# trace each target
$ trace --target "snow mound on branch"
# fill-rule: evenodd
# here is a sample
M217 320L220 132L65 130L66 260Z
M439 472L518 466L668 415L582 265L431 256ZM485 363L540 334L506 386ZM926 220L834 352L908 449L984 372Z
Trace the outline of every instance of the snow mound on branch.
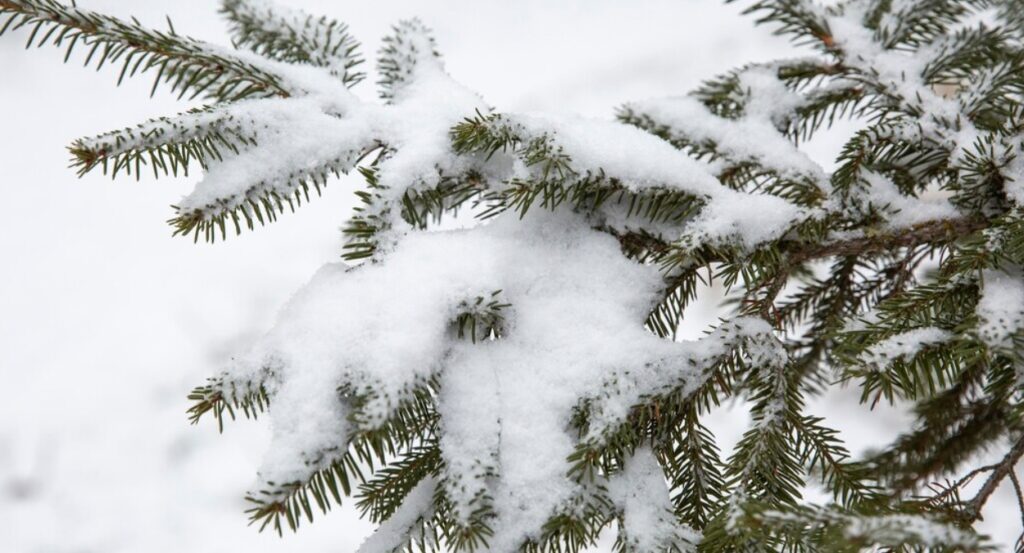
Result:
M586 220L568 210L538 211L521 220L509 215L475 229L407 235L383 262L351 269L341 264L326 266L284 309L276 326L230 377L248 383L270 367L271 415L275 438L260 473L265 484L308 478L309 459L345 438L347 410L337 388L374 392L356 420L368 429L381 424L418 383L439 376L440 448L446 467L441 483L458 517L468 524L481 507L493 514L491 545L495 550L512 550L526 538L536 538L545 522L572 499L590 493L568 475L568 459L580 442L570 418L582 398L609 395L609 380L639 379L662 388L630 390L629 405L676 382L699 383L728 340L767 330L757 324L735 326L740 330L680 344L656 337L642 326L662 284L657 268L626 260L614 238L591 229ZM488 297L497 290L509 305L503 337L476 343L455 337L451 325L463 303L477 297ZM606 428L621 424L629 409L605 414L599 422Z
M217 108L212 114L188 115L157 122L163 140L184 139L224 119L231 122L230 131L251 140L232 145L237 151L222 159L215 155L194 191L179 200L178 209L195 212L210 221L222 210L240 209L246 212L266 194L287 202L300 190L300 182L320 182L325 174L347 172L373 150L386 146L388 153L378 176L384 203L396 203L407 189L435 187L441 175L461 174L472 168L473 159L454 155L449 134L450 129L470 113L490 110L479 95L453 80L433 51L432 40L423 25L413 19L396 27L406 51L393 53L401 64L401 79L390 84L388 105L361 100L322 68L277 62L243 50L235 54L278 76L296 91L294 97L251 100ZM386 213L388 226L400 230L409 228L396 213ZM394 235L380 237L382 242L390 242Z
M980 338L989 346L996 349L1013 349L1015 336L1019 335L1024 328L1024 278L1019 274L1011 274L1000 271L986 271L983 275L984 289L977 306L977 314L980 320L978 330Z
M865 188L857 192L860 200L882 211L886 216L885 227L893 229L905 228L934 220L951 219L961 216L960 212L949 200L947 196L939 192L927 191L919 198L902 193L890 177L865 169L862 173Z
M864 363L875 368L883 368L897 360L903 360L910 359L926 347L945 342L952 338L952 334L939 328L931 327L925 327L904 332L891 337L871 347L864 356Z
M617 504L621 505L623 521L623 540L629 544L628 551L685 551L694 550L701 537L699 533L677 521L673 511L673 506L661 466L652 451L646 447L638 450L626 464L624 471L612 478L609 484L609 493Z
M751 161L772 170L781 176L793 179L809 179L826 191L830 188L829 182L823 168L781 133L777 129L769 118L770 112L762 114L751 107L751 114L739 120L726 119L712 114L705 105L692 97L676 97L630 104L630 108L666 126L672 137L684 137L689 141L713 147L718 155L735 162Z
M687 224L684 233L696 242L726 243L736 242L749 249L780 237L796 223L810 215L796 205L776 196L746 193L725 187L711 172L707 164L693 159L658 137L629 125L619 123L572 117L560 118L547 115L515 116L515 121L529 130L532 135L550 135L570 158L573 166L580 174L602 173L606 178L615 179L632 191L640 192L658 189L682 192L703 199L705 203L700 214Z
M415 530L415 526L431 516L436 482L434 478L427 477L413 488L406 497L401 506L390 518L383 523L359 546L357 553L390 553L401 550L407 541L409 534Z

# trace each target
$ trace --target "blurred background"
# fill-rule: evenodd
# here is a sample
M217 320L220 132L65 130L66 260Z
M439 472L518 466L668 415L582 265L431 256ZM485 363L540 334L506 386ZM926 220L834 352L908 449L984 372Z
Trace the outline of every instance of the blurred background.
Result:
M115 86L116 73L78 68L84 52L62 67L63 53L53 48L23 50L26 32L0 37L0 303L0 549L7 553L352 552L372 528L345 506L282 538L247 527L243 501L268 438L265 422L237 421L220 436L211 420L192 428L185 417L187 393L272 324L275 312L323 263L338 260L342 243L339 228L351 211L358 176L329 185L323 197L270 226L212 245L169 236L170 205L189 190L196 177L112 181L97 173L78 180L69 168L66 146L75 139L185 110L189 105L159 91L151 100L148 77ZM737 65L801 53L739 13L742 7L711 0L447 0L427 3L410 0L344 1L278 0L287 5L347 21L370 60L392 23L416 15L434 29L449 72L502 111L546 111L609 118L623 102L686 92L703 80ZM163 28L168 14L180 33L228 45L215 0L80 0L82 6ZM856 391L824 398L810 407L843 430L855 451L886 441L906 418L895 409L868 416L856 408ZM990 503L983 527L1008 549L1020 527L1012 493L1002 488ZM714 422L727 448L746 425L743 409L723 409ZM814 140L810 151L826 165L835 157L843 128ZM694 308L684 334L696 336L718 312L713 299ZM361 96L375 97L373 63L367 62L370 78L356 89Z

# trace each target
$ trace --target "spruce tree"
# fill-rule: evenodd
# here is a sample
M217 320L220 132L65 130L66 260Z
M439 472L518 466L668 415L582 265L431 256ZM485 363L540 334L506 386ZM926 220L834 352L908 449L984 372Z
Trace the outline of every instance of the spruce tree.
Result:
M345 261L326 265L289 303L270 332L189 396L191 422L271 415L273 438L248 501L252 523L282 533L350 498L379 528L360 548L367 553L407 550L579 551L614 524L618 551L973 551L988 547L974 527L995 488L1008 484L1024 497L1014 468L1024 453L1024 16L1020 0L848 0L826 6L807 0L760 0L747 11L812 52L808 57L744 66L707 81L689 95L623 105L616 121L499 112L448 76L431 32L417 19L397 23L376 60L380 102L362 101L348 89L363 81L361 48L345 24L256 0L222 0L235 49L48 0L0 0L0 32L25 32L29 46L51 44L92 67L112 66L119 81L148 73L154 83L206 106L74 142L69 149L78 173L174 176L201 168L203 177L170 218L174 234L212 242L263 225L311 200L338 173L356 170L365 178L360 207L345 224ZM809 399L837 387L859 396L865 418L882 402L912 410L916 422L866 457L851 457L840 434L804 408ZM710 281L729 290L729 314L697 341L676 339L686 309ZM738 398L749 408L752 424L732 451L721 451L705 421L721 402ZM859 122L831 171L810 159L802 145L841 118ZM810 486L822 487L829 499L817 505L803 497ZM993 465L977 459L997 451Z

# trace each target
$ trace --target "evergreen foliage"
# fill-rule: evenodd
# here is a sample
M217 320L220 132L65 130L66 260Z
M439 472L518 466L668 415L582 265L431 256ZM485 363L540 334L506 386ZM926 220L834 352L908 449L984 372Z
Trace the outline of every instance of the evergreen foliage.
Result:
M272 220L318 193L331 176L356 168L366 178L360 206L345 226L345 259L359 265L326 267L292 303L265 342L191 394L190 421L273 414L275 436L248 510L253 524L283 532L350 498L379 527L362 551L473 550L580 551L614 523L620 551L977 551L989 547L974 527L995 487L1011 484L1024 501L1015 467L1024 453L1024 9L1019 0L847 0L824 7L810 0L758 0L747 11L814 54L808 57L742 67L709 80L689 95L625 105L615 123L498 113L448 77L430 31L416 19L396 24L377 59L380 104L361 100L348 91L363 79L359 45L344 24L255 0L222 0L235 50L48 0L0 0L0 32L26 32L28 46L49 44L84 55L85 66L116 66L121 80L149 72L155 84L208 105L73 143L72 164L78 173L177 176L198 165L206 176L175 210L173 233L213 240ZM489 265L518 251L558 260L571 279L636 279L635 296L648 294L638 271L659 272L654 298L593 298L594 312L567 306L558 326L579 326L580 336L640 304L639 334L621 333L622 360L579 353L585 385L570 387L571 409L546 418L511 420L509 413L498 376L459 376L469 366L507 352L533 355L528 309L563 297L522 288L513 266ZM911 409L916 422L894 441L856 459L827 420L807 413L807 401L837 387L859 395L866 417L880 402ZM527 501L550 490L515 491L517 424L553 425L566 436L547 504ZM710 282L728 289L732 313L698 342L674 340L687 308ZM723 452L705 421L710 411L736 397L749 409L752 424L731 452ZM800 145L843 118L860 122L829 172L807 157ZM352 350L334 354L308 329L361 329L426 334L383 355L380 336L335 337ZM602 244L613 241L622 258L594 268L593 278L573 266L601 262ZM387 297L387 285L396 298L362 312L334 300ZM452 220L478 226L451 234L428 232ZM436 260L414 276L401 273L419 258ZM815 486L826 493L820 505L806 499Z

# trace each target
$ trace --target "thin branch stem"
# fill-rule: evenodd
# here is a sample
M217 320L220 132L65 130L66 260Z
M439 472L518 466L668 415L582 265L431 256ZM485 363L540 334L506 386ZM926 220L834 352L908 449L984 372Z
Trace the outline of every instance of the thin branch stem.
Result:
M991 223L983 218L971 217L964 217L956 219L944 219L927 222L891 233L818 244L801 249L794 248L789 257L789 262L795 264L825 257L859 255L891 251L903 247L910 247L942 241L964 236L987 227Z
M1022 528L1024 528L1024 490L1018 477L1015 470L1011 470L1009 473L1009 477L1015 490L1017 500L1022 519ZM1021 536L1024 536L1023 532Z
M990 475L976 495L965 507L968 522L973 522L981 518L981 512L985 504L991 495L998 487L1004 478L1013 473L1014 468L1016 464L1024 454L1024 435L1022 435L1002 460L994 466Z

